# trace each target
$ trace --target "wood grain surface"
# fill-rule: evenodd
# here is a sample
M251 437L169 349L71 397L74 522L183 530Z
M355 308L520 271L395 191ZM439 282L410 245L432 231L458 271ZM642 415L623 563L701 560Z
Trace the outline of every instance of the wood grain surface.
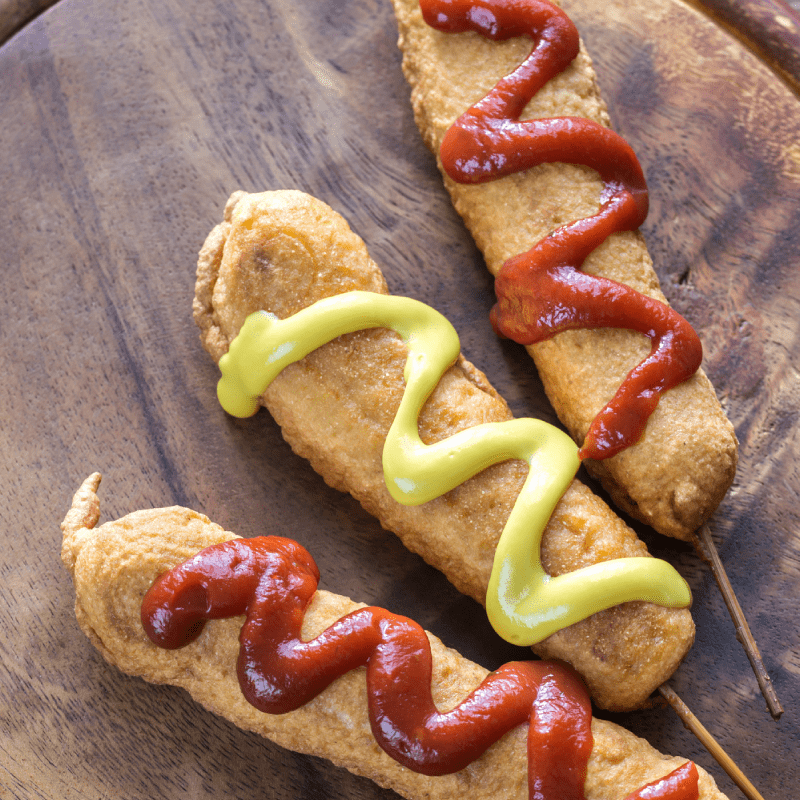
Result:
M350 499L331 490L288 448L266 412L243 422L226 417L215 400L216 369L201 348L190 314L196 253L233 189L301 188L343 212L383 268L392 290L430 302L454 321L467 356L486 372L517 413L554 418L522 348L495 339L487 320L493 291L480 257L456 216L413 124L390 5L384 0L207 0L203 2L62 0L0 45L2 291L0 295L0 472L4 486L0 534L0 798L388 798L395 795L322 762L281 750L206 713L177 690L146 685L107 666L79 630L73 615L72 585L59 560L59 524L79 483L94 469L103 472L102 520L151 506L186 504L243 536L272 532L299 539L318 560L323 587L409 615L469 657L491 668L525 653L498 641L479 608L403 547ZM784 73L739 31L677 0L564 0L594 58L616 128L635 146L651 187L651 213L644 228L667 296L696 326L705 344L705 366L741 438L741 465L735 485L713 519L713 533L786 711L779 723L770 718L713 579L691 549L637 527L654 552L672 561L692 585L698 641L671 683L766 798L794 796L800 783L800 645L800 539L798 402L800 398L800 105ZM613 717L666 752L692 757L712 772L731 798L742 796L668 707L657 708Z

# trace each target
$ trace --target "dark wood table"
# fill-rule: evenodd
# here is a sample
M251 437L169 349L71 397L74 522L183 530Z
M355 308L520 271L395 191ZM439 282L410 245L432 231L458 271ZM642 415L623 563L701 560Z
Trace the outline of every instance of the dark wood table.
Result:
M148 686L107 666L77 628L70 579L59 562L59 524L81 479L100 469L103 520L148 506L186 504L243 536L275 532L303 541L321 565L323 587L412 616L468 656L490 668L525 654L497 640L478 605L460 595L349 499L330 489L287 447L266 412L247 422L227 418L215 400L216 369L202 350L190 315L196 253L233 189L302 188L344 213L382 266L393 290L430 302L454 321L467 356L486 372L517 413L552 417L527 355L493 336L486 317L493 292L480 258L452 208L413 123L387 0L206 0L202 2L63 0L36 17L45 3L0 0L0 171L3 290L0 294L0 470L5 488L0 534L0 798L388 798L394 795L322 762L283 751L203 711L176 689ZM795 18L779 3L717 4L711 16L678 0L564 1L592 52L615 125L635 145L648 177L653 205L645 230L668 298L697 326L705 344L705 364L742 442L738 480L713 519L713 534L786 711L780 722L771 719L712 577L692 549L636 527L655 553L673 561L692 585L698 641L670 683L767 799L796 795L800 781L800 609L800 438L797 415L800 398L800 121ZM711 771L732 798L742 795L668 707L612 717L665 751L693 758Z

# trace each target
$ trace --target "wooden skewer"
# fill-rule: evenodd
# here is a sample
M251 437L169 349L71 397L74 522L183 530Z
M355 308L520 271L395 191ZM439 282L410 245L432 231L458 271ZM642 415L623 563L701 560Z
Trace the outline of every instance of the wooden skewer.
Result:
M755 640L731 584L712 538L707 524L701 527L694 539L694 545L700 557L710 566L735 626L737 638L742 644L750 662L772 717L777 721L783 713L783 709L767 671Z
M749 800L765 800L762 796L723 749L717 741L701 723L688 707L670 687L664 684L658 690L662 696L675 711L681 719L685 727L696 736Z

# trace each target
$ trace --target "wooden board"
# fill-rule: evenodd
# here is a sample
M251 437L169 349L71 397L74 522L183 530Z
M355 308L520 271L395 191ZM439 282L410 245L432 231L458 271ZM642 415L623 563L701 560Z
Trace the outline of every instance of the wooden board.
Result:
M318 760L294 755L236 729L198 708L178 690L146 685L107 666L76 627L70 579L59 562L59 524L81 479L100 469L104 520L147 506L186 504L245 536L271 532L298 538L319 561L325 587L408 615L490 669L521 653L496 638L479 608L404 548L353 501L328 488L286 445L266 412L247 422L228 419L215 402L216 369L202 350L190 314L196 252L233 189L299 188L317 195L346 216L382 266L393 291L429 301L454 321L468 357L483 368L517 413L554 419L522 349L494 338L486 317L493 300L490 279L451 205L412 121L391 10L387 0L208 0L201 2L62 0L0 47L2 293L0 297L0 467L4 488L0 533L0 796L18 798L388 798L394 795ZM692 550L638 528L656 553L674 562L692 585L698 641L671 683L766 798L787 796L800 782L798 603L800 592L798 374L800 299L800 110L797 97L779 75L725 26L677 0L565 1L595 60L615 124L637 149L651 186L651 211L645 229L667 296L697 326L706 346L706 365L742 441L741 465L735 485L713 520L714 535L787 713L776 723L768 714L716 586ZM711 770L732 798L740 794L669 708L613 717L666 752L692 757Z

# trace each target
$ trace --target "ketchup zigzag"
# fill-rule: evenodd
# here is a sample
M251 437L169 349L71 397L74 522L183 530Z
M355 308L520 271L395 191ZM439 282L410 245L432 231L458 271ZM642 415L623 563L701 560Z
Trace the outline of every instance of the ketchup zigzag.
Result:
M529 251L506 261L494 283L498 301L491 314L496 332L524 345L540 342L568 329L609 327L632 329L651 338L651 353L628 374L612 399L593 420L580 453L581 458L605 459L637 442L661 395L695 373L702 361L702 344L687 321L668 306L615 281L580 271L586 257L613 233L635 230L643 223L648 211L647 187L640 165L631 147L618 134L591 120L575 117L521 120L523 109L540 88L566 68L579 52L579 35L573 23L561 9L546 0L420 0L423 17L430 26L447 33L472 31L495 41L526 35L536 42L529 56L485 97L461 115L444 137L439 154L445 172L458 183L483 183L548 162L579 164L596 169L605 183L599 213L557 229Z
M307 643L300 636L303 618L318 585L319 569L308 552L293 540L272 536L232 540L211 546L158 578L146 595L141 606L141 620L148 637L161 648L176 649L199 637L206 620L247 615L241 630L237 674L245 699L262 712L277 714L291 712L313 699L339 676L358 667L365 666L371 730L381 748L403 766L426 775L445 775L465 768L508 731L527 721L529 796L540 800L583 800L587 766L592 747L590 699L579 678L569 669L553 662L511 662L492 673L452 711L439 713L431 696L432 657L427 635L417 623L376 607L362 608L343 617ZM667 776L635 792L627 798L663 798L667 800L697 800L699 774L690 761Z

